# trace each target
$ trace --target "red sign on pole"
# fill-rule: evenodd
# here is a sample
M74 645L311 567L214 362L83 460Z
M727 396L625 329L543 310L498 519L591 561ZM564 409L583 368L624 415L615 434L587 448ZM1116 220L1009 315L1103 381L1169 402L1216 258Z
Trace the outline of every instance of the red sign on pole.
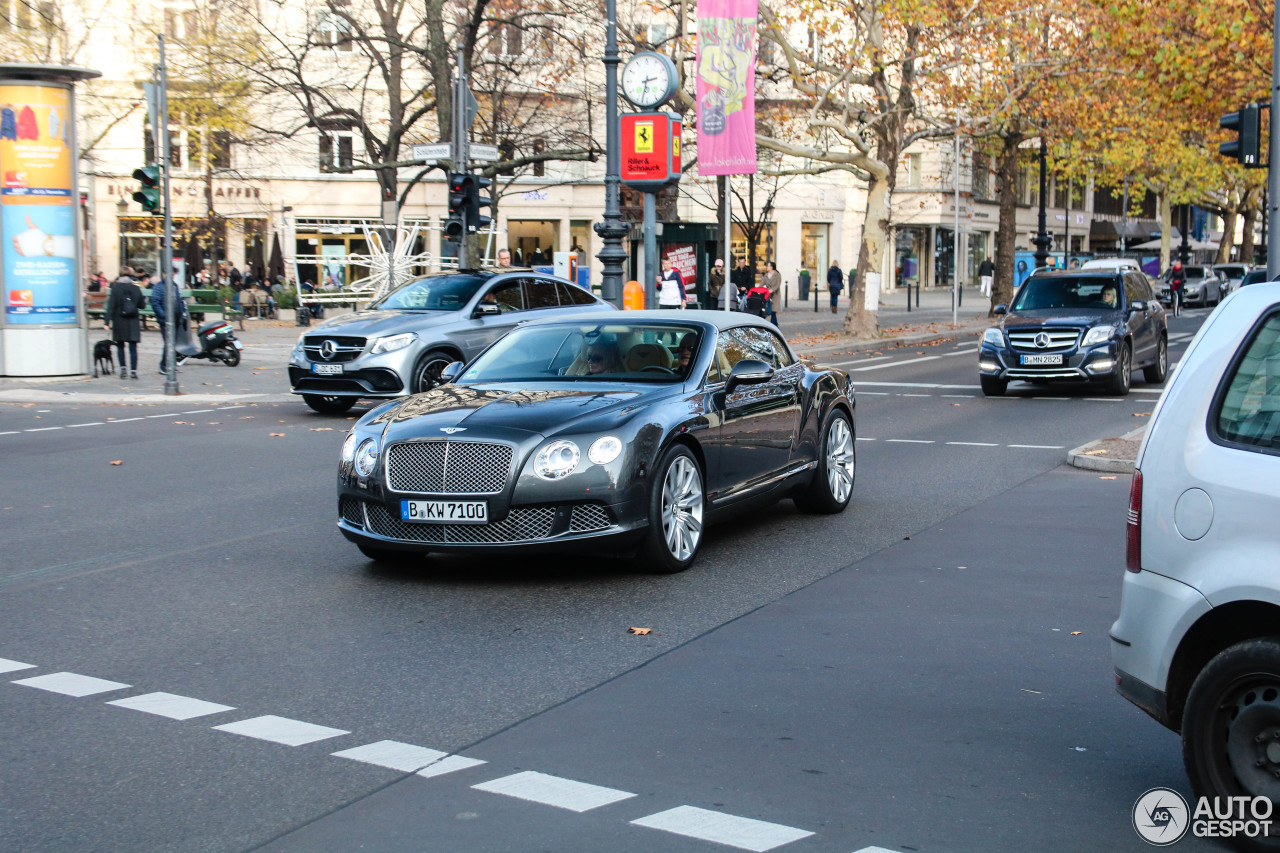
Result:
M623 182L636 189L647 191L656 191L666 186L671 178L670 167L673 157L671 150L671 117L664 113L627 113L620 117L621 161L620 177Z
M669 178L674 181L678 181L682 173L681 150L682 120L677 117L669 116L670 128L670 142L669 149L671 153L671 162Z

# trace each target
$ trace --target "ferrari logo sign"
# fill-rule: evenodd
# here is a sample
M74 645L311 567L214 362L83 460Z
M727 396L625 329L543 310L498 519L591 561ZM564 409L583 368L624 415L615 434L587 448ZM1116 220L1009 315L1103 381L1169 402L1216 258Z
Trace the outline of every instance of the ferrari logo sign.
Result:
M654 128L652 122L637 122L635 125L635 145L634 149L636 153L653 153L654 147Z

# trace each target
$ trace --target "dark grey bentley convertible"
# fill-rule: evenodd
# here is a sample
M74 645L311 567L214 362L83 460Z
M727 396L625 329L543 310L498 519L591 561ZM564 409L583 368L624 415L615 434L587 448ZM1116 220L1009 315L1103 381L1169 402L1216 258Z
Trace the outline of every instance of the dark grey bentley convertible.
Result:
M372 560L399 560L431 552L510 553L536 550L636 552L647 569L680 572L694 562L706 524L733 512L791 496L804 511L838 513L850 502L855 474L854 394L847 373L799 361L774 326L746 314L710 311L647 312L602 316L583 315L532 322L514 330L465 366L457 361L444 370L446 385L369 410L356 424L343 446L338 482L340 530Z

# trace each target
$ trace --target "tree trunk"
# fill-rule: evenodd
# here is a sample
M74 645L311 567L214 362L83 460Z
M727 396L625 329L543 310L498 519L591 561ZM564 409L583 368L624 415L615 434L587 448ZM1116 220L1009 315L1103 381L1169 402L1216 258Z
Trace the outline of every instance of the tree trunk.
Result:
M1255 253L1254 230L1257 215L1255 207L1247 207L1242 211L1243 227L1243 234L1239 260L1245 263L1253 263Z
M1230 253L1234 245L1234 238L1238 216L1238 208L1233 201L1223 213L1223 227L1222 238L1215 259L1215 263L1221 264L1231 261Z
M872 299L871 309L866 308L867 299L868 275L875 276L872 289L878 293L881 288L880 280L884 263L884 253L888 235L890 212L890 186L888 178L874 175L868 187L868 205L863 225L860 249L856 269L854 285L849 293L849 306L843 322L844 332L859 338L874 338L878 336L878 296Z
M995 261L995 273L990 300L989 317L997 304L1007 304L1012 300L1017 231L1016 218L1016 181L1019 164L1019 146L1023 139L1020 132L1003 137L998 163L998 228L996 236Z

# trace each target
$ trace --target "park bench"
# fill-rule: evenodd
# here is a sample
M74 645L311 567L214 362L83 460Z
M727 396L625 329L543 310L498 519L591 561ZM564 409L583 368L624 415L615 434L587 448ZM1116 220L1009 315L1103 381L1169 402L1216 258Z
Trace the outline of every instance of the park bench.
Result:
M196 314L203 316L215 314L224 319L235 320L239 323L239 328L243 329L243 312L228 302L222 300L217 289L180 290L189 315ZM89 318L100 322L103 320L108 293L102 292L85 294L85 312ZM147 329L149 320L155 320L155 315L150 304L150 289L143 288L142 293L142 303L139 312L142 328Z

